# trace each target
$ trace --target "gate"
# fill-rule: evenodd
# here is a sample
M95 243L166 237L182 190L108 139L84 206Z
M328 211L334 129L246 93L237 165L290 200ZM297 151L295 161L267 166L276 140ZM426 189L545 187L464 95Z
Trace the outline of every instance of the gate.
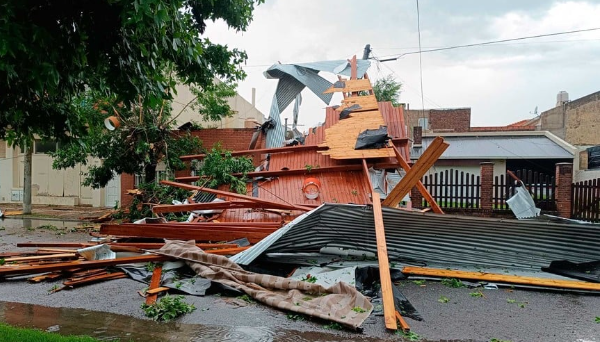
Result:
M571 218L576 219L593 222L600 222L600 179L594 179L592 180L583 181L572 184L572 203L571 207L572 209Z

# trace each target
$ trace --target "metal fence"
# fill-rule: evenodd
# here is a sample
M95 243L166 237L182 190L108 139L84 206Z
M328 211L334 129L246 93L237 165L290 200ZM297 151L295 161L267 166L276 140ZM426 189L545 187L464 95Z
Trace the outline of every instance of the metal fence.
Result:
M423 184L441 208L469 208L478 209L480 204L480 188L481 190L480 176L456 170L451 169L428 175L422 179ZM425 208L429 207L429 203L423 201L422 207Z

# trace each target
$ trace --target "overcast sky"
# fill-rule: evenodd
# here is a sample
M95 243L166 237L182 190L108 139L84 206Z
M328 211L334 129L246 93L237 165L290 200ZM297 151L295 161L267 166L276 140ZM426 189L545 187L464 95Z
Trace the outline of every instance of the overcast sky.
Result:
M600 30L589 32L422 54L423 91L425 108L447 108L472 107L471 125L476 126L504 125L533 116L535 106L541 112L555 106L557 92L566 90L572 100L600 90ZM252 88L257 88L257 106L267 117L277 80L267 80L262 72L276 62L288 63L350 58L354 54L361 58L365 44L371 44L373 55L379 58L418 50L417 12L415 0L378 1L322 0L268 0L255 10L253 21L246 33L236 33L221 22L208 25L207 36L213 41L246 50L249 58L245 67L248 77L239 85L238 92L250 101ZM487 1L465 0L419 0L422 50L534 35L600 27L600 1L561 1L521 0ZM421 109L419 54L410 54L395 61L379 63L373 61L368 73L372 80L391 74L403 84L400 99L414 109ZM300 111L300 131L323 121L325 104L307 89L303 94L303 104ZM292 105L282 115L290 118ZM339 104L339 97L334 97L332 104Z

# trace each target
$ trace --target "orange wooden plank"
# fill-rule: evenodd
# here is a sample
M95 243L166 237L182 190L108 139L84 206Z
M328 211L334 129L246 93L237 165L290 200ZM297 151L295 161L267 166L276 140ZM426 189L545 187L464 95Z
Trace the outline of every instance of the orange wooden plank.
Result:
M396 207L399 203L421 179L422 177L444 152L450 144L444 142L443 138L437 136L419 159L394 188L383 202L383 205L392 207Z
M391 279L387 249L381 205L379 193L372 191L374 220L377 245L377 253L379 268L380 278L385 324L387 329L396 330L397 326L395 311L395 307L392 287L393 285Z
M341 81L345 83L343 88L339 88L331 87L322 93L325 94L339 92L343 92L347 93L350 92L354 92L366 90L372 90L372 86L369 79L358 79L352 80Z
M149 290L157 289L160 285L162 274L162 266L156 265L153 271L153 272L149 287ZM158 295L157 293L152 294L151 292L146 298L146 303L147 305L151 305L155 303L157 299Z
M430 205L432 209L435 213L444 214L443 210L441 208L429 192L425 187L420 180L415 185L419 191ZM399 150L394 146L392 147L396 155L396 157L401 167L407 172L409 172L411 168L401 155Z

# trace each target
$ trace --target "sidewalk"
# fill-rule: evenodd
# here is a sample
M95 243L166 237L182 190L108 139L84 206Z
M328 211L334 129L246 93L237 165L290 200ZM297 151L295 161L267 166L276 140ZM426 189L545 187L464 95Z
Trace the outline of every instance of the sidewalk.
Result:
M22 215L22 204L18 203L0 203L0 209L5 213L6 217L19 218L48 218L66 220L85 220L94 217L98 217L112 210L112 208L103 208L80 206L62 206L40 205L32 205L32 214L28 215Z

